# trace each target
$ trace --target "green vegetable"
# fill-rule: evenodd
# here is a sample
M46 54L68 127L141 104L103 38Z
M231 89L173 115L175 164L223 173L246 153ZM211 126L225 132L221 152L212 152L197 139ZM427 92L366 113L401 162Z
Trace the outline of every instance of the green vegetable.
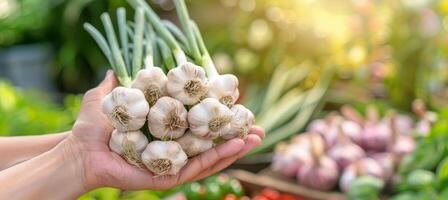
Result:
M448 157L446 157L439 165L436 172L437 176L438 186L441 188L448 188Z
M381 179L371 176L364 176L357 178L351 185L349 190L347 194L351 198L349 199L366 200L379 200L379 194L383 187L384 187L384 183Z
M79 200L119 200L120 191L119 189L111 188L101 188L92 191L88 193L83 195L84 196L79 197Z
M399 194L391 198L391 200L413 200L415 199L417 194L413 192L406 192Z
M234 179L230 180L226 185L230 188L229 193L233 194L238 197L242 197L244 194L244 190L242 186L238 180Z
M436 137L421 141L417 146L415 151L412 154L405 157L400 165L399 169L399 173L403 174L407 174L416 169L434 170L445 155L447 143L447 137Z
M192 200L197 200L201 199L201 194L202 196L201 185L199 183L195 182L187 184L186 184L183 189L183 192L187 198L187 199Z
M223 196L222 192L218 183L214 182L209 182L211 183L207 183L205 187L206 187L206 195L205 199L208 200L217 200L222 198Z
M424 189L433 187L434 185L435 180L435 176L433 172L425 170L413 170L408 176L406 180L407 183L411 189L418 191L420 191Z

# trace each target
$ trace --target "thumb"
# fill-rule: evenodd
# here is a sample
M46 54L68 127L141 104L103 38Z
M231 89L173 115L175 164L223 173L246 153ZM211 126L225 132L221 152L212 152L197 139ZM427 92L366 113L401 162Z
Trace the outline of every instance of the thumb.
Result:
M116 87L118 86L118 82L114 75L113 71L112 70L108 70L104 79L99 85L97 88L98 89L103 93L108 93Z

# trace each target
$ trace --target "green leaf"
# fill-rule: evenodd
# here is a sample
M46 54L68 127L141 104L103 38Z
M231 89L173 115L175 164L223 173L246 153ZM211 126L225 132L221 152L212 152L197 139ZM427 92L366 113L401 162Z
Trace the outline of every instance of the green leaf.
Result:
M437 168L437 170L436 174L438 183L440 188L448 188L448 157L446 157L439 165Z

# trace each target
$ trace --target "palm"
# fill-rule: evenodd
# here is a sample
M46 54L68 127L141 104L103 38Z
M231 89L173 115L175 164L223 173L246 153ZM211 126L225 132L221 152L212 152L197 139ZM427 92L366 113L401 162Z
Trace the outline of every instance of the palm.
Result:
M116 81L114 77L109 75L103 83L98 87L87 92L84 98L78 118L73 128L73 138L82 144L83 148L84 160L86 179L86 184L94 186L91 187L108 186L131 190L152 188L150 189L165 189L190 181L202 178L222 169L229 165L261 142L260 137L264 137L264 132L260 129L256 128L251 131L252 133L245 142L239 139L233 139L190 160L177 176L153 176L149 171L129 165L126 161L109 149L108 144L113 129L106 116L102 113L101 108L102 98L116 86Z

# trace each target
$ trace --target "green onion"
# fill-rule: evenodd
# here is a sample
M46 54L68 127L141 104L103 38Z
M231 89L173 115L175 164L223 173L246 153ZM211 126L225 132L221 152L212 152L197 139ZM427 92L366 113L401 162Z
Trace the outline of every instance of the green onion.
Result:
M121 46L122 46L122 50L124 57L125 63L129 72L131 69L131 67L129 55L128 39L127 30L128 28L126 24L126 10L123 8L121 7L117 9L117 18L119 31Z
M167 45L168 47L173 53L176 60L177 64L181 64L187 61L185 54L177 42L174 37L166 28L161 21L161 20L148 4L145 1L141 0L128 0L129 3L135 8L143 8L146 15L148 19L157 33L158 33L159 37L161 37Z
M202 56L200 54L199 49L196 42L196 38L193 31L190 23L190 19L184 0L174 0L174 2L179 19L183 30L186 34L188 43L188 47L191 49L193 57L195 58L196 62L200 62L202 60Z
M275 144L290 137L291 136L297 133L297 131L304 128L306 124L309 120L323 98L327 90L335 70L331 69L326 71L320 81L308 94L305 98L300 110L293 120L289 121L286 125L280 127L274 130L267 135L263 142L264 143L252 151L247 155L252 155L269 150Z
M157 44L161 53L163 60L164 63L168 71L174 68L175 64L175 62L173 58L172 54L168 46L165 42L165 41L160 38L157 38Z
M101 16L108 40L110 45L113 58L114 62L116 66L116 71L119 80L121 84L127 87L131 85L131 80L125 66L125 64L121 54L115 33L113 27L110 17L108 13L103 13Z
M162 21L164 25L173 35L180 43L180 45L187 51L185 51L186 53L191 51L187 39L180 29L174 24L170 21L166 20L162 20Z
M135 77L138 72L142 67L142 66L143 43L144 25L145 22L143 10L144 9L138 8L135 14L135 21L136 25L135 28L135 32L133 44L134 44L133 53L132 72L130 73L134 76L131 77Z
M97 29L90 24L88 23L84 23L84 28L92 37L96 42L102 51L114 71L116 71L116 68L114 62L112 58L112 54L109 46L106 40L105 39Z

